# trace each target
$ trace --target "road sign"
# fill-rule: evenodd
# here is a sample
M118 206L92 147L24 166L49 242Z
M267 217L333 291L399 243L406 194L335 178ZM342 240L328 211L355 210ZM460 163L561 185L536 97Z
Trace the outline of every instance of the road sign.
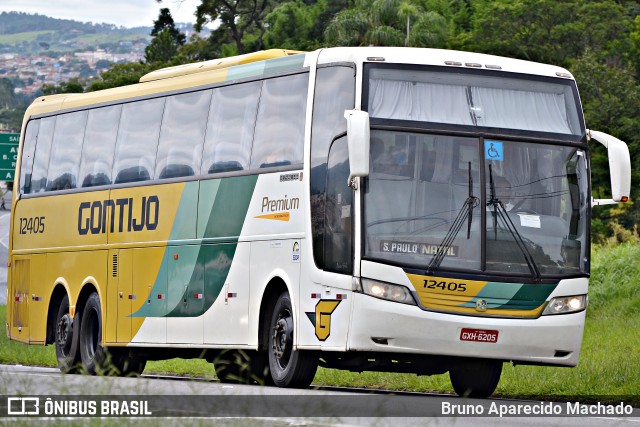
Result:
M4 181L13 182L17 159L18 149L20 134L14 133L0 133L0 181Z

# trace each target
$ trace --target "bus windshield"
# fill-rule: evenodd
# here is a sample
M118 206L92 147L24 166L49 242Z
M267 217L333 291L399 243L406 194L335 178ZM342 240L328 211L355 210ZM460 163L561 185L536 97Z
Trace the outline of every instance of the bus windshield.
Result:
M576 101L577 97L572 80L529 76L522 78L517 75L496 75L484 69L480 75L471 70L457 69L453 72L433 71L433 67L410 67L396 68L392 65L368 66L368 112L372 118L402 120L496 129L509 129L511 133L536 132L554 133L568 137L581 137L584 133Z
M381 130L371 130L371 165L365 193L365 254L367 258L426 269L442 269L528 276L557 276L586 273L588 180L585 152L576 147L522 142ZM434 258L440 249L443 258L434 263Z

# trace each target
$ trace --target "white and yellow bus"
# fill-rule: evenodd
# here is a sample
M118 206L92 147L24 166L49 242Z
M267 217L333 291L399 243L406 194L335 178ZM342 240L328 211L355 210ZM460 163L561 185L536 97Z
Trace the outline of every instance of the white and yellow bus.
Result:
M585 320L590 258L590 211L592 205L625 201L630 193L630 161L626 145L613 137L586 129L575 82L568 70L547 65L472 53L442 50L370 47L324 49L308 53L274 50L154 71L137 84L85 94L54 95L37 99L25 114L13 201L9 260L7 333L11 339L37 345L54 344L61 371L103 372L109 364L118 374L141 373L147 360L202 357L212 362L221 381L261 382L287 387L308 387L319 366L357 371L391 371L427 375L449 373L456 393L488 397L498 385L503 363L572 366L577 365ZM612 200L593 200L590 195L588 143L592 138L607 146L611 168Z

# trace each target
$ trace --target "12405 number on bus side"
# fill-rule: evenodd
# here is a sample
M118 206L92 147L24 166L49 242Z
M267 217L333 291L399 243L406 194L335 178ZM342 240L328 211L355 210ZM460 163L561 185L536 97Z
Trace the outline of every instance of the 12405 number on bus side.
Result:
M40 234L44 233L45 229L45 219L44 215L39 217L19 218L20 223L19 226L19 234L25 235L28 234Z

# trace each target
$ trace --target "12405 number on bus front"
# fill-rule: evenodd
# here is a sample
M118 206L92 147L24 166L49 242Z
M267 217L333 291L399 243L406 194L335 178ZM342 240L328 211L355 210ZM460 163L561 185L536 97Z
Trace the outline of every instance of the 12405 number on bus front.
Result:
M429 289L439 289L451 291L466 292L466 284L464 283L449 282L443 281L438 281L429 279L425 279L423 287Z
M45 219L44 215L39 217L19 218L20 222L19 227L19 234L25 235L26 234L40 234L44 233L45 229Z

